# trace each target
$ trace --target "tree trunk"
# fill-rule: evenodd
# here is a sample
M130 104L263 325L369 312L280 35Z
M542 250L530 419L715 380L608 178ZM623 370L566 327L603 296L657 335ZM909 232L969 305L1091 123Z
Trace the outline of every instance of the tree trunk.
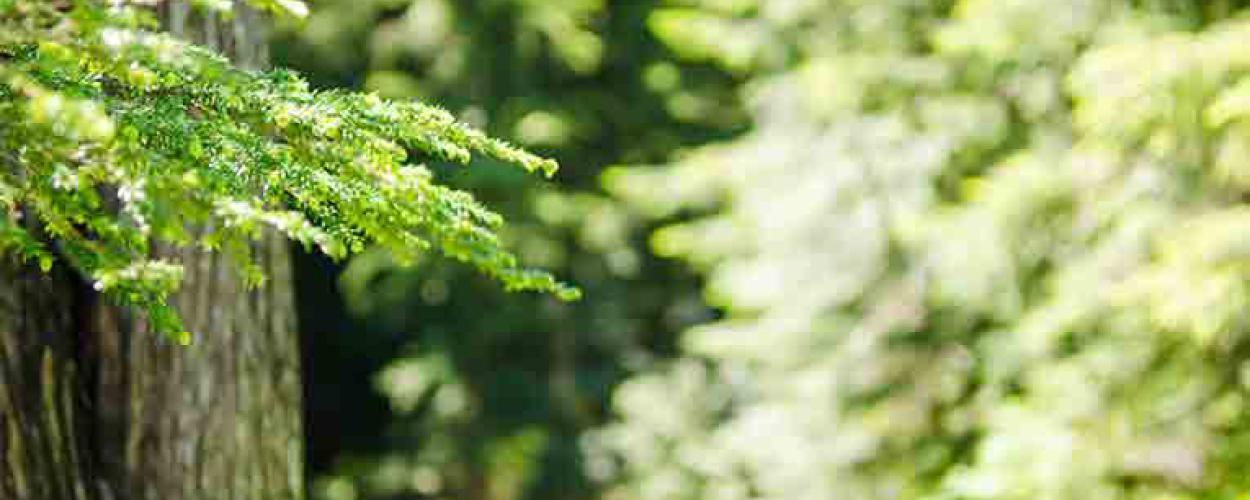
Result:
M176 346L151 333L128 312L104 304L80 279L63 270L46 275L8 260L0 262L0 499L9 500L279 500L303 498L303 460L298 361L289 255L285 240L271 234L253 247L270 280L260 289L246 290L228 259L194 250L160 249L157 253L179 261L187 268L183 288L174 301L195 341L191 347ZM258 68L265 64L264 40L256 13L241 7L230 21L191 11L183 2L162 5L160 15L171 31L224 52L243 67Z

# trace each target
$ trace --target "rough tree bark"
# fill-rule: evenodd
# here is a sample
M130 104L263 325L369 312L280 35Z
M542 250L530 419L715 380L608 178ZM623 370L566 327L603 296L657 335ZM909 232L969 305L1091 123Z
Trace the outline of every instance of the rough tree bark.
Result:
M65 270L44 274L8 260L0 261L0 499L27 500L279 500L303 498L303 459L298 361L289 255L286 243L273 235L255 245L255 255L271 279L261 289L245 290L227 259L197 251L156 250L158 254L178 260L187 267L183 289L174 300L195 340L190 348L173 345L146 331L143 323L126 312L103 303L82 280ZM242 66L256 68L267 62L257 13L241 8L230 21L196 12L180 1L162 5L159 12L171 31L222 51Z

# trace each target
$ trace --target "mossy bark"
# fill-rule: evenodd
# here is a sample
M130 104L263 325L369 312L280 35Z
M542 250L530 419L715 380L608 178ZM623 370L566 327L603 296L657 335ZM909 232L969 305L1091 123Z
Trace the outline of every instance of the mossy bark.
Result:
M83 396L86 388L78 350L82 344L74 325L77 299L73 280L63 272L47 274L5 260L0 265L0 499L80 499L97 498L88 436L90 421L85 418L86 406Z
M189 348L174 345L147 331L141 319L103 302L81 279L62 269L48 275L8 260L0 261L0 499L27 500L279 500L303 498L303 458L298 357L289 255L285 241L272 234L254 245L254 254L270 278L262 288L247 290L227 258L194 250L157 249L158 254L181 262L187 274L175 302L195 340ZM244 67L259 68L267 62L258 14L242 8L229 20L194 12L181 2L162 4L160 14L172 32L220 50Z

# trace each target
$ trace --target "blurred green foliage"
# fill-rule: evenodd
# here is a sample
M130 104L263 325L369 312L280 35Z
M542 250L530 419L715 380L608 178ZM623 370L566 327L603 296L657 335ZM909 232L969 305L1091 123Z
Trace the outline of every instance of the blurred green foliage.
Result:
M396 410L392 446L378 457L347 463L321 485L327 498L874 499L1238 499L1250 489L1246 399L1250 381L1250 96L1250 25L1238 0L662 0L631 2L487 0L342 1L319 4L300 39L278 51L331 85L358 85L392 96L420 96L446 102L463 118L559 158L569 171L555 187L489 171L440 171L448 180L499 194L524 185L525 197L500 196L522 258L560 271L587 289L587 300L573 307L540 300L501 300L454 269L434 264L400 272L379 254L356 259L342 282L353 309L377 329L413 331L411 354L390 364L376 379Z
M1250 72L1250 27L1237 1L1004 0L678 1L654 17L652 27L684 54L747 76L743 91L754 127L734 141L705 146L665 167L613 169L606 178L613 192L657 217L692 209L711 214L661 228L651 241L657 253L683 258L708 276L707 298L725 310L725 318L684 333L681 360L625 383L613 400L621 421L588 436L589 469L613 499L883 499L1235 499L1248 492L1246 399L1250 385L1250 212L1246 208L1250 143L1246 99Z
M606 421L610 391L623 377L673 350L673 334L713 315L700 301L699 280L679 263L654 257L647 249L647 234L661 222L640 216L601 192L598 175L608 165L662 162L682 148L734 136L748 125L735 93L736 79L711 64L679 61L647 28L656 1L608 2L593 0L325 0L313 3L308 20L280 37L272 50L277 63L305 71L316 87L359 87L389 98L419 98L441 103L461 119L561 162L561 173L550 182L487 164L468 169L433 165L438 180L469 190L510 221L502 237L524 263L543 266L584 289L584 299L568 305L541 296L501 294L484 279L429 258L406 270L381 251L352 260L338 282L349 310L359 322L314 339L324 357L312 377L331 379L327 358L345 365L393 357L375 376L373 385L391 402L383 439L359 439L328 465L316 489L325 498L390 498L539 499L595 497L596 489L582 474L581 433ZM318 414L327 415L364 398L331 399ZM314 386L309 396L315 407L325 391ZM380 339L404 339L400 349ZM313 417L313 449L320 447Z

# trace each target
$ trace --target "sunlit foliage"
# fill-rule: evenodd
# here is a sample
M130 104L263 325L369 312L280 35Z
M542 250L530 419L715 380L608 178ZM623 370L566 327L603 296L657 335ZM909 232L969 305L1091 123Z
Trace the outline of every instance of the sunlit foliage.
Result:
M587 466L619 498L929 499L1232 498L1246 491L1250 326L1250 214L1248 198L1250 33L1241 2L1077 0L706 1L677 1L654 16L653 28L687 55L748 76L755 129L735 141L707 146L665 167L618 169L605 178L613 190L652 214L715 212L654 233L655 251L687 260L710 278L706 297L726 310L726 319L685 333L683 359L627 383L614 397L621 421L586 440L598 457Z
M155 330L186 340L178 318L166 300L178 287L181 270L177 263L150 258L156 245L193 246L229 254L253 286L265 279L250 261L249 243L267 227L338 259L377 244L402 261L429 247L501 280L509 289L549 291L570 299L578 293L544 273L521 268L495 235L502 219L464 193L436 184L427 168L413 162L428 158L465 163L474 155L484 155L550 175L557 166L462 125L440 109L413 102L387 102L373 95L311 90L297 75L283 71L261 73L235 69L224 58L160 32L147 2L0 0L0 201L7 209L0 223L0 246L46 270L59 258L75 268L116 301L143 309ZM301 1L257 0L254 6L291 17L307 14ZM204 9L229 10L233 2L199 2Z

